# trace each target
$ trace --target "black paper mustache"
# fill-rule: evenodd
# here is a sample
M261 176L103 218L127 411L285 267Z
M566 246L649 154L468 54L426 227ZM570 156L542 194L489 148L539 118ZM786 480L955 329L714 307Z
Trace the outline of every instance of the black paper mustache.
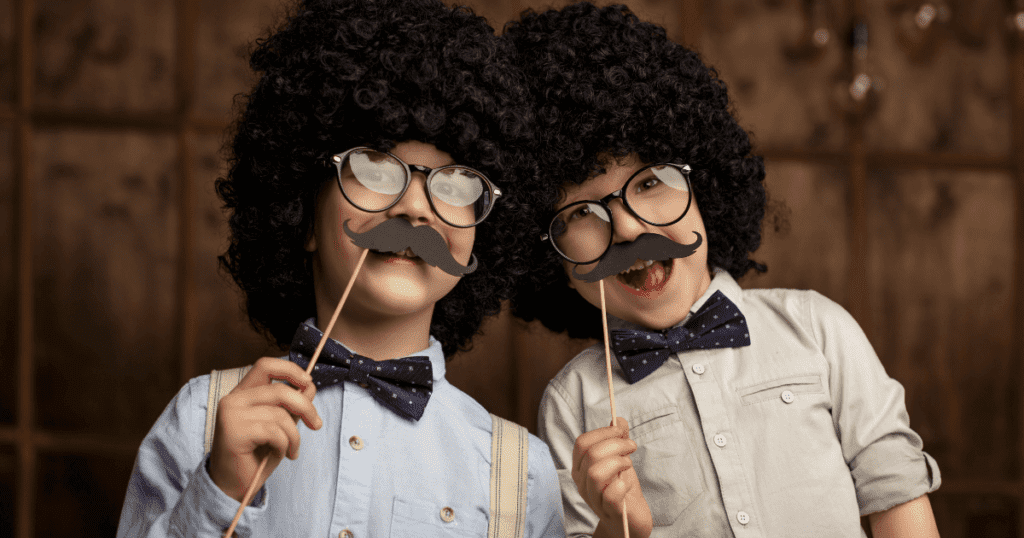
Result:
M574 277L585 282L592 283L617 274L633 265L637 259L658 261L676 258L684 258L693 254L702 245L702 236L694 230L697 240L689 245L677 243L662 235L646 233L640 235L633 242L612 244L604 255L600 258L592 271L582 274L577 272L578 263L571 269Z
M428 226L414 226L407 220L400 218L391 218L362 233L353 232L347 225L348 219L343 224L344 231L357 246L375 251L397 253L409 248L417 256L430 265L436 267L454 276L460 277L476 270L477 262L475 255L471 255L470 265L466 266L459 264L453 257L442 237L437 231Z

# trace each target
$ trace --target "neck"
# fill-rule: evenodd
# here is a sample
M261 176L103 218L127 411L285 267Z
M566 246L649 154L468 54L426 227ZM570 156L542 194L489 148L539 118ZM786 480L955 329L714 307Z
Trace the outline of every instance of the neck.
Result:
M428 347L430 324L432 317L432 310L421 311L399 316L385 315L370 311L361 311L346 304L331 331L330 337L343 343L353 352L379 361L407 357ZM329 303L317 297L317 326L321 331L325 330L337 305Z

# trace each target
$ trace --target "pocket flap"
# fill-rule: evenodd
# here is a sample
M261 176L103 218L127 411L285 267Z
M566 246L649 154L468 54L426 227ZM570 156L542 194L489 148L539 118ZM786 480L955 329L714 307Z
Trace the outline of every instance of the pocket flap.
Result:
M737 389L737 393L744 406L759 402L779 398L783 392L788 390L794 394L807 393L820 393L824 392L819 374L805 374L772 380L754 385Z

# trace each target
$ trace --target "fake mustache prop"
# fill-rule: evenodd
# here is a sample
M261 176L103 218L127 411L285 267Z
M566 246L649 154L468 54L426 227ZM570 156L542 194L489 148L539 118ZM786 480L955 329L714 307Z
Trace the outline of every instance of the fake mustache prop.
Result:
M600 258L592 271L582 274L577 272L578 264L571 269L574 277L585 282L592 283L617 274L630 267L635 263L637 259L658 261L676 258L684 258L693 254L702 245L702 236L694 230L697 240L690 244L683 244L677 243L662 235L646 233L642 234L634 241L627 243L612 244L604 255Z
M438 268L453 276L460 277L473 272L478 266L474 253L468 266L461 265L453 257L441 235L430 226L414 226L407 220L400 218L391 218L363 233L354 232L347 225L347 219L343 224L344 231L357 246L379 252L387 252L398 253L408 248L417 256L430 265Z

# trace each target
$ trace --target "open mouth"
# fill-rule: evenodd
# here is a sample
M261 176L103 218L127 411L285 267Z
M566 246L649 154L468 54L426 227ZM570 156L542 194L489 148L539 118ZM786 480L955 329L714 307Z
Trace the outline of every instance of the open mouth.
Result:
M632 293L643 296L656 292L661 291L671 275L673 264L671 259L661 261L639 260L631 267L616 275L616 280Z
M414 263L422 261L420 257L415 255L409 247L404 250L396 253L394 252L383 252L371 249L372 253L385 259L385 261L392 263Z

